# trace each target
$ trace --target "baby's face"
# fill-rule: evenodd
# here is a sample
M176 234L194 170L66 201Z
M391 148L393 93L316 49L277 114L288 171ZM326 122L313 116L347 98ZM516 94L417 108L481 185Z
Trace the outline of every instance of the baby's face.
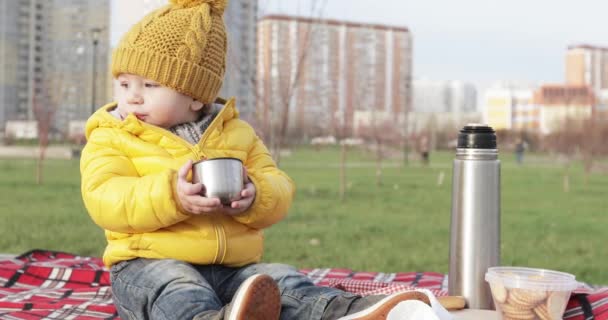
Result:
M156 82L133 74L120 74L116 80L116 91L117 109L122 119L126 118L131 113L135 115L139 120L167 129L179 124L189 122L196 121L198 117L198 112L203 105L197 102L192 98L167 87L163 86Z

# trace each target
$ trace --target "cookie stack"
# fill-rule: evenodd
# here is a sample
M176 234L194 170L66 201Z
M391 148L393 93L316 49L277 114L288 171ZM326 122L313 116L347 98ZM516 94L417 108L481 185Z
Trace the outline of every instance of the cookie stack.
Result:
M542 269L511 267L492 267L486 274L486 279L489 283L496 308L501 314L504 319L527 319L554 320L561 319L571 293L578 285L573 275L561 272Z
M534 319L549 320L562 319L562 315L570 294L570 292L560 291L546 291L515 288L507 289L501 283L491 284L491 288L496 307L503 315L503 319Z

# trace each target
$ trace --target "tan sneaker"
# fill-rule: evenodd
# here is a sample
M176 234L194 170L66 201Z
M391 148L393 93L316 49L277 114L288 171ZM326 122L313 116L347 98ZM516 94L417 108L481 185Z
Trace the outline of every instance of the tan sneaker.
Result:
M243 282L235 294L230 305L228 306L226 320L278 320L280 315L281 303L280 295L278 287L275 281L268 275L259 274L250 277Z
M416 291L411 291L407 292L403 292L391 294L374 304L358 312L340 318L337 320L385 320L392 309L401 302L408 300L418 300L430 305L430 300L424 293Z

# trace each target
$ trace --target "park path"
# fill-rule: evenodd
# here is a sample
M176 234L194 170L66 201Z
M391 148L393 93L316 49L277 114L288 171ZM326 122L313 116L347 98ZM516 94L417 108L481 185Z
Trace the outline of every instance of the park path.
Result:
M0 146L0 158L38 158L39 152L39 146ZM71 159L78 155L74 154L72 146L49 146L46 151L45 157L48 159Z

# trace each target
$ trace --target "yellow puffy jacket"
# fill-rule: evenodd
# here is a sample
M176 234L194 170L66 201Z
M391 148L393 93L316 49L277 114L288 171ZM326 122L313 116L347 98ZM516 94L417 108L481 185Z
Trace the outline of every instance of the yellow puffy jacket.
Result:
M84 203L93 221L103 229L108 243L103 258L105 265L110 266L120 261L138 257L163 259L170 258L197 264L222 264L232 266L239 266L259 261L263 251L263 229L281 220L286 214L290 206L295 188L291 179L283 172L277 168L267 149L249 125L240 119L232 98L225 105L204 133L199 143L194 145L164 129L141 122L131 115L122 122L107 111L115 107L115 103L108 104L91 116L86 125L87 143L82 152L80 166L82 180L81 190ZM177 170L188 160L217 157L234 157L240 159L246 167L249 177L256 188L256 197L250 208L241 215L233 216L218 214L190 215L176 201Z

